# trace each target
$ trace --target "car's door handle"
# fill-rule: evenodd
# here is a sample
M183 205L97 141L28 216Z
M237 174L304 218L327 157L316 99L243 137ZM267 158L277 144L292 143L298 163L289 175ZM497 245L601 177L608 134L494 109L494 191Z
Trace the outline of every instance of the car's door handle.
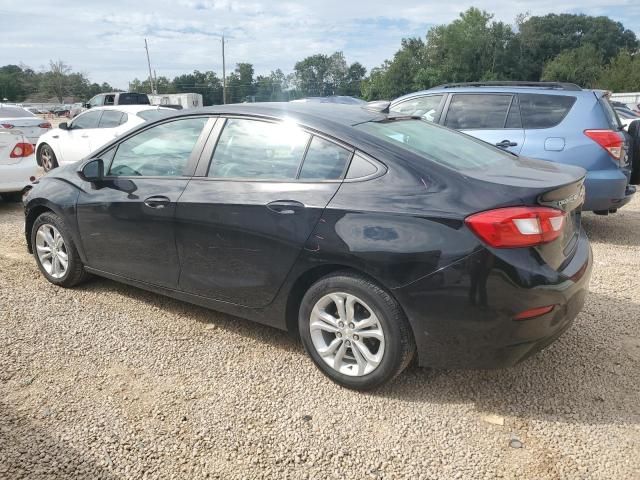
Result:
M58 139L59 137L59 135L53 135L52 138Z
M81 135L81 138L88 138L89 137L86 133L85 135Z
M267 208L274 212L281 214L294 214L298 211L305 208L304 204L300 202L291 200L281 200L277 201L274 201L267 204Z
M509 140L506 139L502 141L495 144L497 146L501 148L515 147L519 144L517 142L513 142Z
M161 209L170 204L170 198L163 196L153 196L145 199L144 204L150 208Z

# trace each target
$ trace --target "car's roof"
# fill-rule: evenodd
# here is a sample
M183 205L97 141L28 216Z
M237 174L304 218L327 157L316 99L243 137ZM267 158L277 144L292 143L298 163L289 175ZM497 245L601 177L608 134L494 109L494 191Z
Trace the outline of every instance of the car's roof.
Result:
M394 104L400 101L414 97L432 94L451 93L476 93L480 94L501 93L525 93L548 94L566 96L581 96L592 95L597 91L588 89L574 90L566 90L558 88L552 88L540 86L465 86L455 87L441 86L404 95L393 100Z
M161 106L143 104L141 105L123 105L107 106L93 107L82 113L85 113L91 111L115 110L127 113L135 114L142 111L159 109L164 110L172 110Z
M378 112L366 109L359 105L351 105L331 103L307 102L266 102L262 103L233 104L214 106L196 110L198 112L218 114L260 116L281 119L290 118L299 123L312 127L321 127L330 124L337 126L351 126L370 121L383 120L386 116ZM181 113L196 113L192 110L186 110Z

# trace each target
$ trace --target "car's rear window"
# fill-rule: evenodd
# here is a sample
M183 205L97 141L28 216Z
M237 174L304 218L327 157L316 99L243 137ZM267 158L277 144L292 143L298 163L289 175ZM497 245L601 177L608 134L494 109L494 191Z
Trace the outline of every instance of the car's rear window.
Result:
M576 101L576 97L572 96L559 95L537 94L518 94L522 121L524 129L533 129L550 128L559 124L569 112Z
M621 129L622 125L616 112L608 100L607 96L604 96L599 99L599 102L603 109L607 118L610 128L615 129Z
M22 108L12 107L2 107L0 110L0 118L13 118L30 117L34 117L35 115L27 110Z
M397 120L381 122L370 122L359 124L355 128L362 130L380 139L413 151L435 162L459 171L483 169L489 166L497 167L501 165L510 166L514 160L514 156L470 136L420 120Z

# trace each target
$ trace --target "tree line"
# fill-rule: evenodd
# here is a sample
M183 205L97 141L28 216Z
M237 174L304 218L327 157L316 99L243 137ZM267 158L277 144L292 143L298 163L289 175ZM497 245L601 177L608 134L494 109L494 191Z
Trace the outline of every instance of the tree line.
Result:
M239 63L227 77L226 103L249 101L284 101L310 96L344 95L357 96L370 100L394 98L403 94L445 83L495 80L558 81L572 82L586 88L601 88L616 91L640 91L640 44L634 32L607 17L576 14L551 14L543 16L518 15L513 26L497 20L490 13L471 7L451 23L431 28L424 38L405 38L396 54L368 73L359 62L348 63L342 52L312 55L296 63L292 72L286 75L280 68L263 75L256 75L252 63ZM13 101L54 96L61 102L66 95L86 99L98 93L116 90L107 83L90 83L86 74L75 72L62 61L52 61L48 68L37 72L24 65L7 65L0 68L0 97ZM201 93L206 106L223 103L223 80L215 71L195 71L172 78L161 76L153 80L158 93ZM151 93L151 82L137 78L129 83L130 91Z

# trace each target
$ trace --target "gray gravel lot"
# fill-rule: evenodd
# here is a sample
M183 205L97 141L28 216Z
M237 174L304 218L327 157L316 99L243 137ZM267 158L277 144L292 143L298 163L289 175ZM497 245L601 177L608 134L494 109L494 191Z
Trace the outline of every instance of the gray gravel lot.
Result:
M98 278L72 291L53 287L41 276L23 244L21 206L0 203L0 479L103 478L413 478L447 479L518 478L640 478L640 197L633 204L610 218L587 214L583 222L593 243L596 262L588 302L571 330L549 348L512 369L499 371L434 371L412 367L389 386L365 395L339 388L323 377L306 357L299 343L282 332Z

